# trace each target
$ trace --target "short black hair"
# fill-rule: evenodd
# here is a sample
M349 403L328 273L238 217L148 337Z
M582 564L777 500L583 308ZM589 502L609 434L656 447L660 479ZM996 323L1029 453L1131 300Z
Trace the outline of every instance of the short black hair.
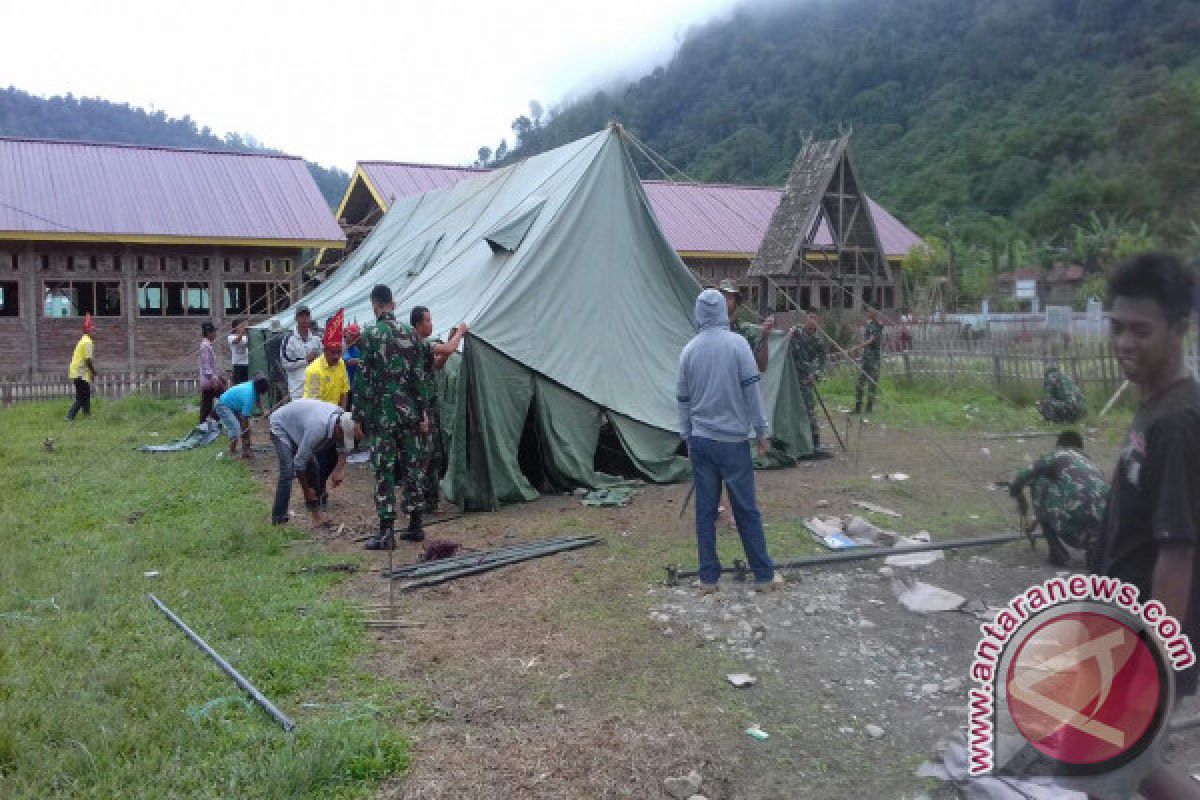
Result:
M209 321L203 322L201 328L203 336L211 332L215 332L216 328L214 324Z
M269 379L259 373L253 380L253 387L256 395L264 395L269 391L270 385Z
M410 313L410 325L415 326L422 322L425 314L429 313L428 307L418 305L413 308Z
M1192 311L1194 303L1195 281L1194 274L1175 256L1159 252L1149 252L1132 257L1120 263L1108 279L1108 291L1110 299L1114 300L1119 297L1151 299L1158 305L1169 324L1174 324L1187 319Z
M1056 446L1082 450L1084 445L1082 437L1076 430L1065 430L1057 437Z
M378 284L373 287L370 296L371 302L376 305L385 305L393 302L393 297L391 289L386 285L382 284Z

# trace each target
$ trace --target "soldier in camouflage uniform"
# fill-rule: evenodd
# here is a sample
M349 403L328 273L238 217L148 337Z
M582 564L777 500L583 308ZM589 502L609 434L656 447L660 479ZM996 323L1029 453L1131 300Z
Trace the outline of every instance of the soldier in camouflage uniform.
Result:
M441 424L437 390L437 372L442 369L450 355L456 352L469 329L464 322L454 328L449 340L445 342L432 337L434 327L430 310L424 306L415 306L410 313L410 322L422 344L422 359L424 366L423 384L428 402L428 416L430 423L430 433L421 437L422 451L423 494L426 513L435 512L440 501L440 491L439 486L446 460L444 431Z
M1028 485L1033 501L1034 518L1041 527L1047 541L1050 564L1065 567L1069 557L1063 543L1086 551L1089 571L1096 569L1101 526L1107 503L1109 486L1100 470L1084 456L1082 438L1075 431L1065 431L1059 437L1054 451L1041 457L1031 466L1018 472L1010 487L1010 493L1017 501L1022 514L1028 511L1024 490Z
M863 340L859 347L862 351L859 374L855 392L855 405L853 413L863 413L862 403L863 391L867 388L867 400L866 413L872 413L879 380L884 327L879 320L879 311L872 307L868 312L869 318L864 327Z
M791 331L791 351L801 382L801 395L810 420L813 449L819 452L820 444L818 420L816 409L815 385L826 365L826 346L818 326L819 322L815 314L806 314L803 329Z
M1073 380L1056 366L1051 366L1045 371L1044 382L1044 399L1037 404L1037 409L1046 421L1056 423L1073 423L1083 418L1086 413L1086 406L1083 394Z
M768 337L774 326L774 317L768 317L764 320L762 326L756 326L737 321L736 314L741 295L740 290L732 280L726 279L721 282L718 289L726 299L726 306L730 324L730 330L744 337L750 346L760 373L766 372L768 362Z
M408 529L400 538L409 541L422 541L424 537L421 519L423 504L420 436L429 430L427 388L421 342L411 327L396 321L391 290L385 285L376 285L370 294L377 320L364 329L360 344L360 365L354 390L360 417L371 439L371 459L376 478L374 499L379 519L379 534L365 544L365 548L371 550L394 549L394 523L397 516L395 491L398 480L403 486L403 509L410 517Z

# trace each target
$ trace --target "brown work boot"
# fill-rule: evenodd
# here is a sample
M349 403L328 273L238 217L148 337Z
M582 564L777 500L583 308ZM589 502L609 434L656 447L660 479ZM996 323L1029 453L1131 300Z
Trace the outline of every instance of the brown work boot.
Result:
M776 571L770 581L756 582L754 586L755 591L762 593L772 592L785 586L786 582L784 578L780 572Z

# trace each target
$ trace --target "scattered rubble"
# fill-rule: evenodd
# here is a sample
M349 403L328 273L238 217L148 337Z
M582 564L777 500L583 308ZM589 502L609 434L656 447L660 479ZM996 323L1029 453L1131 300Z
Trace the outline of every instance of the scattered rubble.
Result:
M950 591L916 580L911 586L907 586L902 581L893 581L893 591L900 603L907 609L916 613L932 613L957 610L966 603L966 598Z

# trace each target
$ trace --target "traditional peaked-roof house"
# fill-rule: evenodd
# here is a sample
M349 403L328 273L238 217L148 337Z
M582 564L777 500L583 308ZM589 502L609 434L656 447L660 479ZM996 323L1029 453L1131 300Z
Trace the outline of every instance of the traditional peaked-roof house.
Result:
M642 184L655 215L671 245L702 284L714 284L726 279L744 282L751 261L759 249L783 194L781 188L643 180ZM446 187L489 170L473 167L457 167L381 161L365 161L358 164L337 214L348 238L346 252L324 251L318 263L330 267L353 252L393 203L408 196ZM889 263L896 268L920 238L874 201L866 198ZM827 225L820 226L813 247L832 247L833 241Z
M0 138L0 333L11 346L0 349L0 373L64 373L85 312L95 317L97 367L106 372L169 366L192 369L202 321L221 324L235 317L260 319L290 306L299 297L302 252L311 248L341 247L346 240L302 160L289 156L66 141Z
M879 228L851 157L848 134L837 139L807 142L795 160L781 201L774 213L766 235L748 273L751 302L762 312L801 309L856 309L867 307L894 309L902 297L898 266L890 263L879 232Z

